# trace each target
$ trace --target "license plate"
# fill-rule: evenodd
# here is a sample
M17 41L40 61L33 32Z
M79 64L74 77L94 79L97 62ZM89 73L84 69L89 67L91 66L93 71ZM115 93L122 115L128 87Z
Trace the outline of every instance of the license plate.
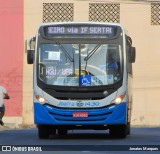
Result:
M75 118L84 118L88 117L88 112L73 112L72 116Z

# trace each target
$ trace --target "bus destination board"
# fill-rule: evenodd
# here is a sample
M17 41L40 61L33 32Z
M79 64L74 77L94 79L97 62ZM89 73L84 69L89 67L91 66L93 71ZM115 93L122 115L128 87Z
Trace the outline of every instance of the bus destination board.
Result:
M95 35L110 36L114 36L116 35L117 27L115 26L104 26L88 25L90 26L85 25L81 26L82 25L68 25L64 26L49 26L45 28L46 36L57 36L57 35L61 36L64 35L62 36L69 35L88 35L92 36Z

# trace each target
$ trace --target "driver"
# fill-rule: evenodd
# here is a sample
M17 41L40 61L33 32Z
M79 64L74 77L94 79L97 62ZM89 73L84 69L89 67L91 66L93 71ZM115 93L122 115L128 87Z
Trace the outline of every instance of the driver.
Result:
M107 74L111 74L115 75L116 74L118 69L118 65L114 57L115 53L116 54L115 50L111 49L109 49L107 53L106 61L107 59L106 68Z
M108 49L106 56L106 64L102 65L100 65L100 69L104 71L107 71L105 72L109 75L113 75L117 74L118 69L118 65L114 57L116 56L115 53L116 55L116 51L113 49Z

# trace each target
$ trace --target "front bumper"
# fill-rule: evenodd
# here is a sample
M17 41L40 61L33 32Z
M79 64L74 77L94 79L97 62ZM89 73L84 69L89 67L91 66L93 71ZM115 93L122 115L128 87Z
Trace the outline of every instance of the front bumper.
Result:
M34 104L34 120L35 124L39 124L56 125L100 125L107 125L122 124L126 124L127 122L127 103L124 102L119 105L114 105L106 107L93 109L68 109L56 108L47 104L43 105L40 104L36 102ZM88 112L88 117L86 118L76 118L72 117L73 112Z

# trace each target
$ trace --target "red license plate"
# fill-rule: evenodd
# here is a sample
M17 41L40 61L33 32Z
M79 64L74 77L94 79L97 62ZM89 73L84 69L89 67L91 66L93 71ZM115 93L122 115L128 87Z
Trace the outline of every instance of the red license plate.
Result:
M72 116L75 118L84 118L88 117L88 112L73 112Z

